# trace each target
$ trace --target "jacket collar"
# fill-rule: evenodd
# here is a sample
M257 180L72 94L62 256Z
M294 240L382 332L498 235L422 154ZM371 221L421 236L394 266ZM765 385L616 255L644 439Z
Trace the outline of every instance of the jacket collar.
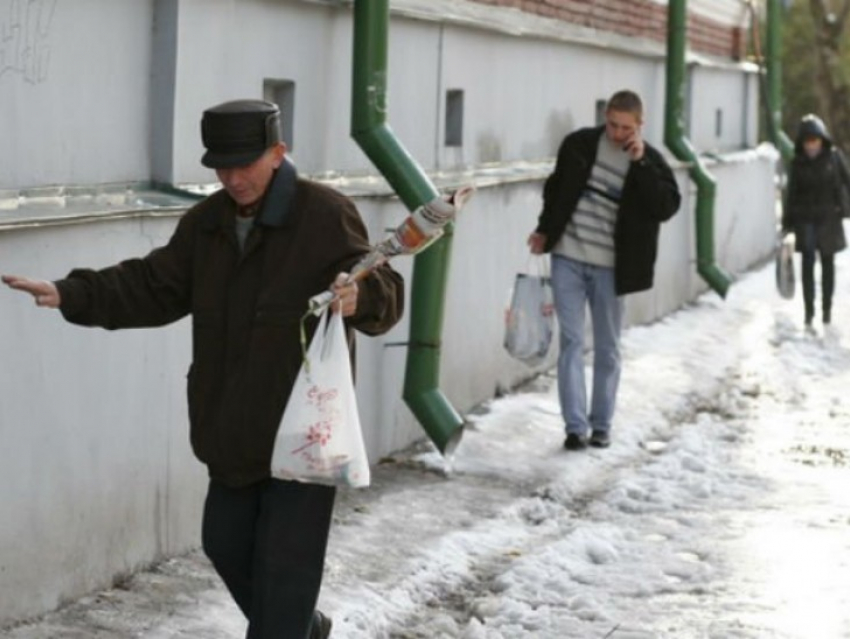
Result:
M272 179L265 196L259 212L254 223L274 227L283 227L292 222L291 206L297 185L297 172L293 163L284 157L284 160Z
M297 172L293 163L286 158L273 176L255 220L255 224L272 227L283 227L292 223L294 214L292 210L292 203L297 187ZM214 231L219 228L235 226L233 219L236 209L236 204L223 190L209 197L220 196L223 200L223 206L211 206L207 208L203 217L203 228L208 231Z

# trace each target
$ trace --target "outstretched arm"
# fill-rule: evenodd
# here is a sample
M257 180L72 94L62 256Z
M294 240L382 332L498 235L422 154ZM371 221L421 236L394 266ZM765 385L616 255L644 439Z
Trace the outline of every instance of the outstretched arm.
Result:
M31 294L38 306L55 309L59 307L61 302L61 297L57 288L52 282L41 280L36 280L24 277L12 275L2 275L0 279L12 289L19 290Z
M38 306L59 309L67 321L84 326L98 326L109 329L159 326L175 321L188 313L191 280L192 238L187 215L182 218L167 245L153 250L146 257L126 260L116 265L96 271L91 269L74 269L66 278L51 282L12 275L2 276L2 282L14 289L32 294Z

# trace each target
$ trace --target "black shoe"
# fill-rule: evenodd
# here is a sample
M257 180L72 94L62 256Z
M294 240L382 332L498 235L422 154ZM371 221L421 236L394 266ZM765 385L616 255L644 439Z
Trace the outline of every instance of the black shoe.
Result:
M568 433L564 443L564 448L567 450L576 451L585 449L587 446L587 442L585 437L574 433Z
M593 430L589 440L590 446L598 448L606 448L611 445L609 431Z
M824 309L822 315L822 320L824 325L827 325L831 323L831 309Z
M310 639L327 639L331 633L332 623L331 619L318 610L314 611L313 621L310 632Z

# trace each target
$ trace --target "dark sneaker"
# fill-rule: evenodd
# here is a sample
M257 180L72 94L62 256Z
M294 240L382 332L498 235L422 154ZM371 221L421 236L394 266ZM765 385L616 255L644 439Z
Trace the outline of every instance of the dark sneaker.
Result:
M331 619L318 610L315 610L313 618L313 622L311 627L309 639L327 639L330 635L332 624Z
M591 435L589 442L590 446L600 448L607 448L610 444L610 435L608 431L594 430Z
M568 433L564 443L564 449L574 451L586 449L587 442L585 437L574 433Z

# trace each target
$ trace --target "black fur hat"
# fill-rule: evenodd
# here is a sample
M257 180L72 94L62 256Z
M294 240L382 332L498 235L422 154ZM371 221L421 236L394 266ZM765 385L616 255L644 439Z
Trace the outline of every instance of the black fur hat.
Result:
M260 100L236 100L217 105L204 111L201 122L201 135L206 151L201 160L204 166L215 169L230 168L249 165L258 159L267 149L281 141L280 122L280 110L276 104Z

